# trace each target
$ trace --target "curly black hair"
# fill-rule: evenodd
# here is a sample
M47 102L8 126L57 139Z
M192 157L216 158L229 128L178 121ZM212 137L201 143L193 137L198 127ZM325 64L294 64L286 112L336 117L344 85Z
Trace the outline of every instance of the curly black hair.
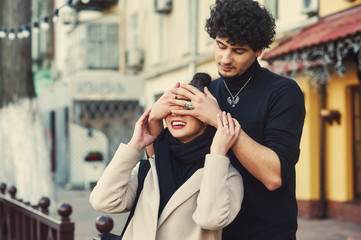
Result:
M216 3L211 8L210 18L206 20L205 30L207 31L211 38L215 39L217 36L221 38L228 38L230 44L234 45L236 44L242 46L250 46L253 51L264 50L262 49L268 48L273 41L276 33L275 30L276 27L274 18L267 10L256 1L250 0L216 0Z

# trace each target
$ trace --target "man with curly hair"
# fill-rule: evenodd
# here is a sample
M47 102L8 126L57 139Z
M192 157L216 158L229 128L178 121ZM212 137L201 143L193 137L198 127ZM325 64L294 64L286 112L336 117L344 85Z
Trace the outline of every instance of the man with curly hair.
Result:
M214 55L220 77L212 82L209 89L205 88L204 93L191 86L187 85L171 89L173 97L168 100L169 105L173 105L173 114L192 115L213 126L217 126L216 119L217 113L223 111L228 112L241 123L242 131L229 153L231 163L242 175L244 182L244 198L241 210L235 220L223 230L223 240L291 240L296 239L297 224L297 204L295 194L295 166L299 157L299 148L305 115L304 96L298 85L294 80L275 74L260 66L257 59L264 49L268 48L275 36L275 21L269 12L257 2L252 0L217 0L211 11L210 17L206 22L205 28L214 42ZM184 104L191 99L191 108L189 103Z

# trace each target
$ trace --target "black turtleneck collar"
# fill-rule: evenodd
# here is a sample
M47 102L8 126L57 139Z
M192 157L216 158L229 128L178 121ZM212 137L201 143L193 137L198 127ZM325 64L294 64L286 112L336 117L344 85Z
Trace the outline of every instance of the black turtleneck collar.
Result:
M259 64L257 59L255 59L255 60L247 70L242 74L238 76L230 77L229 78L221 76L223 78L229 89L232 93L235 93L239 91L247 81L250 77L254 77L260 70L261 69L260 64ZM249 82L252 82L252 78L251 81Z

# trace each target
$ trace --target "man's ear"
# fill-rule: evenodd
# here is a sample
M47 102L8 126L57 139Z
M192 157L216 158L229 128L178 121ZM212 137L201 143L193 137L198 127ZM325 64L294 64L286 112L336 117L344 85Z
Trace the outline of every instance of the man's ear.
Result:
M263 50L259 50L255 52L256 57L258 57L262 54Z

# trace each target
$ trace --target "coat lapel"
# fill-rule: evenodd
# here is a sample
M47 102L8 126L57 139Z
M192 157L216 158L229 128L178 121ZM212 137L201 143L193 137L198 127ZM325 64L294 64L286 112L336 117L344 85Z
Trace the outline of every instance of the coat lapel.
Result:
M151 183L148 183L152 186L148 189L152 189L152 191L153 193L147 196L144 197L149 199L152 204L151 203L152 214L153 212L152 216L156 216L155 220L156 219L158 218L158 213L160 198L160 191L159 187L158 178L156 170L155 162L154 158L149 158L150 164L151 165L150 170L151 176L149 176L151 180Z
M157 229L159 202L160 201L158 180L153 159L150 158L149 161L151 166L149 171L145 179L144 184L143 190L141 192L134 216L132 220L132 227L129 231L133 233L136 238L134 239L156 239ZM125 235L124 239L127 239L128 235Z
M192 196L198 191L199 191L202 178L203 174L203 168L201 168L196 171L171 197L164 208L158 220L158 228L162 224L171 213L179 206ZM157 186L158 188L159 190L159 186Z

